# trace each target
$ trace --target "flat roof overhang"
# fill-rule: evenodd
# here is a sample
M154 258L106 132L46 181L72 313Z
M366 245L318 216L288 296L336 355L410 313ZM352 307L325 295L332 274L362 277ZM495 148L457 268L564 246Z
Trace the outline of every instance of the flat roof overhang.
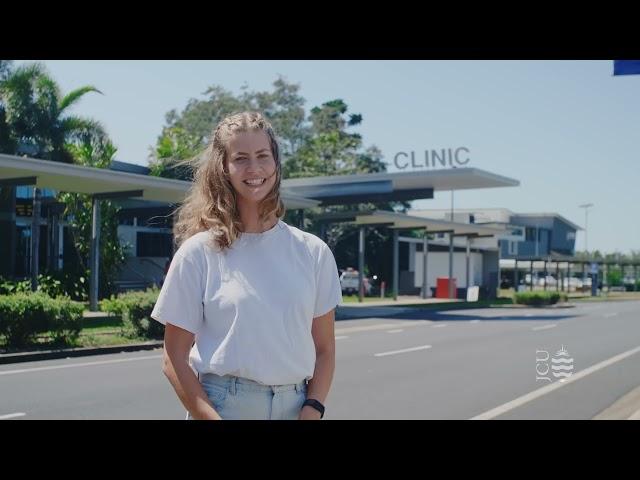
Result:
M183 201L191 186L191 182L83 166L9 155L0 154L0 185L31 185L41 188L46 188L64 192L82 193L91 195L124 193L132 192L137 195L128 197L176 204ZM319 201L304 197L294 192L287 192L282 190L282 199L287 209L308 208L319 205Z

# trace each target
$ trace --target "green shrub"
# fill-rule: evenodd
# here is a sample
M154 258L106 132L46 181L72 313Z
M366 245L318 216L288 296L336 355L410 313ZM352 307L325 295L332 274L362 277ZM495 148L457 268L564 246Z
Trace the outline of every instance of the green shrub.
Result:
M619 268L612 268L608 269L606 277L607 277L607 285L612 286L623 286L623 279L622 270Z
M61 272L56 272L48 275L38 274L38 284L37 291L42 292L53 298L62 296L71 297L73 300L84 301L88 300L88 284L84 277ZM0 277L0 293L5 295L17 293L27 293L31 291L31 280L11 281Z
M527 292L519 292L514 294L514 299L516 303L520 304L536 306L541 305L550 305L555 304L559 301L566 301L568 297L565 293L556 292L534 291Z
M67 344L77 339L82 327L82 319L83 305L64 297L52 298L41 292L33 293L19 293L0 296L0 334L5 335L7 346L15 347L23 347L35 342L37 334L51 332L55 343Z
M78 338L83 326L83 316L84 306L82 303L74 301L67 297L59 297L54 299L50 298L50 303L54 309L59 309L58 314L51 318L50 330L53 336L54 342L64 344L69 344L73 342Z
M17 281L13 281L5 279L0 276L0 295L9 295L17 293L27 293L31 291L31 284L30 280Z
M100 308L102 311L121 316L123 320L125 334L132 336L140 336L148 338L162 338L164 334L164 326L150 317L152 311L159 295L159 288L150 288L145 291L133 291L113 296L100 302Z

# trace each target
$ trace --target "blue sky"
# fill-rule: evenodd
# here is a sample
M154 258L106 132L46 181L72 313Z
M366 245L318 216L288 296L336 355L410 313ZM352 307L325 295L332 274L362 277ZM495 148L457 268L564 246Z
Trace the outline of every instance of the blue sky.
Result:
M171 109L182 110L190 98L200 98L209 85L220 85L237 94L245 83L253 90L267 90L279 74L300 85L307 109L337 97L346 101L351 113L363 114L363 123L354 130L362 134L365 145L378 145L394 172L393 157L398 151L415 151L418 158L425 149L468 147L471 159L468 165L519 180L519 187L456 192L454 208L508 208L516 212L556 212L583 227L585 211L577 206L590 201L595 205L589 212L589 249L626 252L640 249L640 204L636 190L640 171L637 145L640 138L640 75L612 77L613 61L147 61L47 61L43 63L65 91L87 84L95 85L105 95L86 95L72 113L95 118L104 124L118 149L118 160L146 165L149 151L164 125L164 114ZM450 192L436 192L434 200L414 202L414 208L450 208ZM584 232L577 233L577 249L584 249Z

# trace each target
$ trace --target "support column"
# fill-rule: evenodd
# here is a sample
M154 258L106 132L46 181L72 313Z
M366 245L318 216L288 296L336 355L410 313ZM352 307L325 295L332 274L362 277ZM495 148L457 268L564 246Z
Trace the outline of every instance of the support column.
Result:
M398 294L398 288L399 266L399 255L398 234L398 230L394 228L393 233L393 296L394 300L397 300Z
M99 253L100 231L100 201L98 198L94 197L92 201L92 228L91 241L90 264L90 311L98 311L98 295L99 273Z
M38 285L39 264L40 228L41 200L41 192L39 188L34 187L33 192L34 196L33 197L32 222L31 231L31 290L36 292Z
M530 263L530 291L533 291L533 284L534 280L533 275L533 260L531 260Z
M453 285L452 281L453 275L453 241L454 237L452 231L449 235L449 286L448 297L449 299L454 298Z
M427 260L428 252L428 239L427 230L426 227L424 231L423 242L423 270L422 293L422 298L426 299L429 297L428 290Z
M358 252L359 284L359 293L358 300L361 304L363 302L364 294L364 268L365 230L365 226L359 226L359 243Z
M470 272L470 237L467 236L466 239L466 281L465 285L468 291L469 286Z

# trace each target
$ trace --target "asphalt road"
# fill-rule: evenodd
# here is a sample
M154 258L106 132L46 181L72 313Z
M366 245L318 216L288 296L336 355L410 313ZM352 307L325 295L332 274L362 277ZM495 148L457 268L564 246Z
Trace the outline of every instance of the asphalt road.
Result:
M583 303L572 309L510 309L504 308L450 311L438 313L419 309L405 309L391 318L366 318L336 322L337 363L333 386L327 402L326 419L590 419L640 384L640 301ZM185 413L172 388L161 372L161 350L4 365L0 365L0 419L183 419ZM568 377L555 378L554 374L571 373Z

